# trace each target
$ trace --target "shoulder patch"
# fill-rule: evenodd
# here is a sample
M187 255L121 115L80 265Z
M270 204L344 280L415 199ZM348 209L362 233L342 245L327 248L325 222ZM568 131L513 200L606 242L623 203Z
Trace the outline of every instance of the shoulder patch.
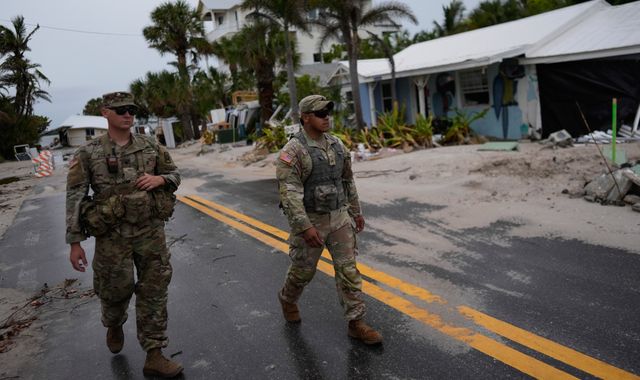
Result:
M69 169L70 169L74 167L78 164L79 161L77 157L75 156L70 160L69 165Z
M293 161L293 157L287 152L286 151L282 151L279 156L279 160L288 165L291 166Z

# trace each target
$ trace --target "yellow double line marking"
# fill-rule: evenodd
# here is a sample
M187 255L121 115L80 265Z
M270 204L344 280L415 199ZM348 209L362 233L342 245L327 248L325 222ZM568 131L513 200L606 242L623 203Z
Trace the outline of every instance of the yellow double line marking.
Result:
M363 292L417 320L498 360L535 378L575 379L574 376L524 354L500 342L467 328L453 326L443 321L441 317L428 311L412 302L363 279ZM477 324L501 336L597 377L607 379L633 379L640 380L639 376L623 370L490 316L467 306L457 306L457 311ZM288 233L250 217L198 196L177 196L180 201L266 244L288 254ZM446 300L426 290L363 264L359 263L358 268L362 274L382 284L425 302L445 304ZM334 270L330 264L321 260L318 264L318 269L330 276L334 276ZM325 248L322 256L330 260L329 254Z

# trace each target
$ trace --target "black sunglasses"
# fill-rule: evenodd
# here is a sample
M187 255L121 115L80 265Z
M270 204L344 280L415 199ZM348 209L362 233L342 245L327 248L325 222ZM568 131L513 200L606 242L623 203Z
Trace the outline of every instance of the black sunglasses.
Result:
M108 108L114 111L117 115L123 115L128 112L130 116L135 116L138 110L139 109L135 106L131 105L125 105L127 106L112 107Z
M331 111L329 110L324 109L324 110L315 111L311 112L318 118L326 118L326 117L331 115Z

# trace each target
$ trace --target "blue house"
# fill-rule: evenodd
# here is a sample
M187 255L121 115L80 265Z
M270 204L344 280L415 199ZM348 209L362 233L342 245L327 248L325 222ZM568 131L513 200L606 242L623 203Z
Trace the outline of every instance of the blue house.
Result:
M640 2L613 7L604 0L593 0L587 2L514 21L415 44L394 55L396 70L396 91L400 105L405 107L406 123L414 123L417 115L453 116L456 109L468 114L490 108L485 117L475 122L472 127L478 134L504 139L519 139L531 129L541 131L544 124L538 73L539 66L572 61L582 62L622 57L624 68L633 76L637 67L640 50ZM387 59L358 60L358 69L363 117L367 125L376 126L377 115L391 109L391 70ZM330 83L340 85L346 98L350 100L349 62L345 61L340 63ZM636 85L628 91L630 108L640 100L640 90L633 96L638 86L636 77ZM610 64L598 64L594 70L598 70Z

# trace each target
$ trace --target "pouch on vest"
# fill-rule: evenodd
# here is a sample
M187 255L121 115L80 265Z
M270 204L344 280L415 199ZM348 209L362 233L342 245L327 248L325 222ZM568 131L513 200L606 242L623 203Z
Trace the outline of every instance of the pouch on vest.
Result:
M96 203L89 197L85 197L80 204L80 222L83 229L87 235L97 237L101 236L107 233L109 229L109 225L105 222L101 216Z
M120 219L124 216L125 212L120 196L114 195L102 200L95 200L96 205L99 215L106 224L111 226L119 223Z
M158 218L165 221L169 219L172 215L174 211L176 200L176 196L171 192L163 190L156 190L151 192L154 201L153 204L153 215Z
M328 213L338 208L337 206L338 198L338 190L334 184L328 184L324 185L320 185L316 186L314 190L315 212L320 213Z
M135 191L135 192L128 194L122 196L122 202L125 211L124 218L126 222L133 224L144 221L148 221L150 219L152 210L150 196L146 191Z

